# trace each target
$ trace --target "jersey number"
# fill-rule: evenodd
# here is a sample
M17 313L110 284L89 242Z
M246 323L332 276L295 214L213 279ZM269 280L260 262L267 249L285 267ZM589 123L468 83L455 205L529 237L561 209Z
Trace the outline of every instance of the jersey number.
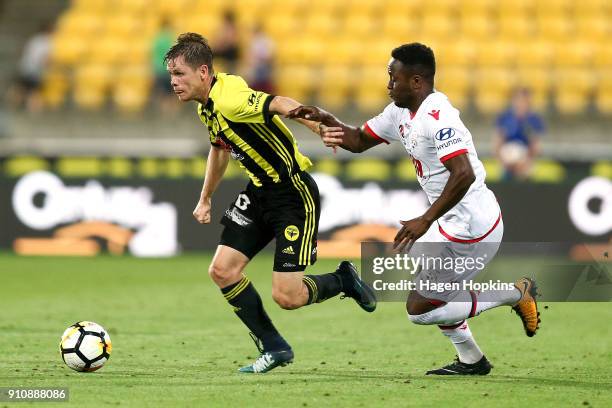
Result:
M421 162L419 160L412 158L412 161L415 168L415 171L418 177L421 178L423 177L423 170Z
M250 198L245 194L239 194L236 200L235 205L235 206L241 210L245 211L250 203Z

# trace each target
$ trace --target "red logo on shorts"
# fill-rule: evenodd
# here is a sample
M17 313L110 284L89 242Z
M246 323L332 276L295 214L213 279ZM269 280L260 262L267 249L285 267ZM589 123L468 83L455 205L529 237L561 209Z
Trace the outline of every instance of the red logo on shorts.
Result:
M428 114L434 118L434 119L439 120L439 112L441 111L437 110L432 110L432 111L428 113Z

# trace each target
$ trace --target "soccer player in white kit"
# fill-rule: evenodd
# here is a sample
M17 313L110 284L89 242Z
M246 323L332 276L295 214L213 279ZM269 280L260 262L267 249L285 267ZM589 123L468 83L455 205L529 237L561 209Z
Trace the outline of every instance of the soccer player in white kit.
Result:
M503 235L503 223L500 208L494 195L485 184L485 170L477 155L470 132L461 121L458 110L453 107L446 96L434 89L435 59L432 49L422 44L410 43L394 49L388 66L389 80L387 87L392 102L377 116L369 120L361 127L354 127L343 123L330 113L313 106L302 106L290 112L289 117L299 117L320 122L321 138L327 146L343 148L352 152L361 152L381 143L401 142L413 161L418 180L432 205L422 216L406 221L399 221L402 225L394 240L394 247L401 251L410 246L434 225L434 241L443 243L445 254L457 257L488 254L488 262L496 253ZM410 320L415 324L439 326L443 334L449 338L457 350L457 359L451 364L426 373L436 375L487 375L492 367L476 343L466 320L492 308L504 305L512 306L521 319L527 336L534 336L539 327L539 313L537 309L535 281L522 277L511 290L471 291L448 291L442 297L426 290L410 291L406 306ZM439 270L421 271L420 278L443 282L472 279L480 270L473 269L464 274Z

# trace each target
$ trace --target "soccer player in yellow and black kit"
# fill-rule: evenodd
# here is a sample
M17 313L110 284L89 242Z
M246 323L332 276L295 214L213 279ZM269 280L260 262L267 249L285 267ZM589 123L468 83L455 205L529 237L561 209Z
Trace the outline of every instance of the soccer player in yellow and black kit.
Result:
M262 355L252 364L241 368L240 372L261 373L292 362L294 354L290 346L279 333L264 310L260 296L243 271L251 259L272 240L276 239L272 297L284 309L294 309L331 298L341 293L352 298L365 310L371 313L377 305L373 291L360 280L353 265L344 260L335 272L321 275L304 275L305 268L316 261L317 230L320 211L319 194L315 182L306 171L312 165L309 159L300 153L295 138L277 115L284 115L301 105L290 98L270 95L250 89L244 80L238 76L214 72L212 52L205 38L193 32L179 35L177 42L168 52L165 57L173 89L181 101L199 101L197 112L201 120L208 128L211 144L203 187L194 215L199 222L205 224L211 221L211 198L223 175L230 157L236 159L249 175L251 181L226 211L221 221L225 227L209 270L209 274L239 317L250 330ZM297 120L316 132L320 124L302 119Z

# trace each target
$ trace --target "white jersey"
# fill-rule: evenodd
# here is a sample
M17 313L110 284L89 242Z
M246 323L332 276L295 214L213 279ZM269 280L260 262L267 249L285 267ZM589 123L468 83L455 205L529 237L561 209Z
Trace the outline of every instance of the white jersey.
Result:
M491 233L499 223L501 216L499 205L493 193L485 184L486 175L483 164L478 158L470 133L461 120L457 109L452 106L445 95L439 92L434 92L425 99L416 112L412 113L409 109L397 107L394 103L389 104L382 113L366 122L363 128L366 132L388 144L390 141L399 140L412 158L418 180L431 203L438 199L447 183L450 173L443 163L447 160L461 154L467 154L476 177L468 191L458 204L441 217L438 221L440 233L449 240L457 242L478 242Z

